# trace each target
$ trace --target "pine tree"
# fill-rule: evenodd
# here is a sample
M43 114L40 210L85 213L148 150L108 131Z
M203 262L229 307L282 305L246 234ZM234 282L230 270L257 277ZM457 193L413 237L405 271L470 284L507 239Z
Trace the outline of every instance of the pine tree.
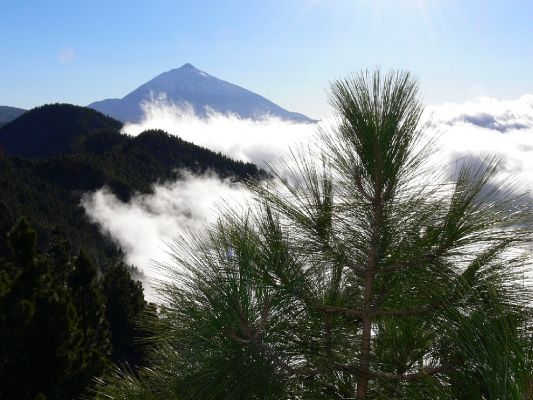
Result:
M139 320L145 311L147 306L143 293L142 283L133 280L128 269L124 263L120 262L109 267L104 275L102 284L106 302L106 315L110 326L112 349L111 360L118 364L126 364L134 368L145 364L145 350L141 340L148 335L139 324Z
M73 268L68 277L68 286L79 320L79 325L83 333L80 347L83 354L82 361L78 367L76 382L77 389L80 393L89 385L94 378L102 375L108 363L107 359L110 351L108 323L106 319L105 302L97 270L88 257L84 252L80 252L74 262Z
M422 111L416 81L406 72L383 74L376 70L333 82L330 97L340 121L333 133L322 133L319 151L294 155L297 167L271 171L275 183L251 185L257 200L247 213L228 212L208 232L176 247L176 280L167 286L152 365L135 377L123 371L100 387L101 398L141 399L179 398L188 399L532 399L533 381L531 290L523 282L523 272L529 260L523 246L531 242L531 214L521 200L494 179L502 164L491 157L463 164L453 182L426 164L433 145L425 142L420 122Z

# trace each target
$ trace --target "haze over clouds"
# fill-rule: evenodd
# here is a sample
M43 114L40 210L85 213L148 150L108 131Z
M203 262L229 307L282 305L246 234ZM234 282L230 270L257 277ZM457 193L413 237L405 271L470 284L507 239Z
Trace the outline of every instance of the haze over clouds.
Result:
M155 275L148 267L150 259L161 261L168 260L165 244L170 242L187 229L201 229L205 222L214 222L218 213L216 204L243 204L247 196L245 189L213 176L194 176L186 173L183 181L154 186L154 194L136 196L128 203L121 203L107 188L87 195L83 203L88 215L116 240L126 252L128 262L136 265L148 275ZM485 98L462 104L451 103L428 107L425 118L431 117L427 134L439 134L440 161L449 164L451 173L454 160L468 155L497 154L506 160L501 174L502 178L510 177L524 183L522 192L533 191L533 95L526 95L516 100L507 101ZM242 160L249 161L262 165L287 153L288 146L310 142L317 131L317 125L293 124L270 118L258 121L242 120L236 117L210 113L206 119L196 118L189 109L167 104L163 98L145 105L146 117L140 124L127 124L123 131L134 136L149 128L163 129L184 139Z

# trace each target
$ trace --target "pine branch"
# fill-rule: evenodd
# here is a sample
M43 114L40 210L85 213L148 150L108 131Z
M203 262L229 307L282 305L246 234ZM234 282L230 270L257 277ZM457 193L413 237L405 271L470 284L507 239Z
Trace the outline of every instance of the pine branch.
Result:
M358 309L354 309L342 307L330 306L320 306L319 310L326 313L337 314L352 318L354 318L357 320L361 320L361 319L363 315L363 310Z
M377 371L370 369L367 371L362 371L360 366L357 364L349 364L335 363L334 366L335 370L346 372L356 376L359 374L365 373L374 379L383 379L395 381L401 381L410 382L415 381L449 371L453 369L453 365L450 363L446 363L439 365L428 367L424 367L415 372L411 373L399 374Z
M377 378L384 379L400 381L414 381L429 377L438 374L447 372L453 369L452 364L448 364L444 364L430 367L426 367L422 368L418 371L413 373L399 374L387 373L375 371L369 371L373 378Z
M371 317L388 316L418 316L427 314L432 312L438 309L438 307L435 303L434 305L429 305L421 307L408 308L404 309L391 309L371 311Z

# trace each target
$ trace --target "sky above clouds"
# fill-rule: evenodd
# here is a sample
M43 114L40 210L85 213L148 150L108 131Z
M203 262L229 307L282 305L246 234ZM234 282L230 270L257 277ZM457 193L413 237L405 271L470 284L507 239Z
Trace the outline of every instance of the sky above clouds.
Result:
M461 102L484 96L512 99L533 91L533 2L525 0L285 0L255 1L235 0L221 1L121 0L111 1L59 0L49 1L27 0L2 0L0 11L0 55L0 104L28 108L48 102L66 102L84 105L103 98L121 97L157 74L189 62L213 75L255 91L286 108L319 118L328 111L326 91L331 80L366 67L399 68L410 70L420 78L426 103Z

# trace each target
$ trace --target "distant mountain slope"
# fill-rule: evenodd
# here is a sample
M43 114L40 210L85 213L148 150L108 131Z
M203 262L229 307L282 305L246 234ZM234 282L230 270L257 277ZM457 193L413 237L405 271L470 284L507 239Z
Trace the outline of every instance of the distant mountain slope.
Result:
M0 129L0 149L7 154L34 157L40 156L45 157L84 151L88 141L91 137L105 131L111 131L118 134L123 124L92 109L66 104L51 104L35 108L23 114Z
M26 112L26 110L14 107L6 106L0 106L0 127L8 123L17 118L25 112Z
M284 120L308 123L315 121L304 115L286 110L263 97L248 90L210 75L196 68L190 64L186 64L179 68L163 73L136 89L121 99L109 99L92 103L88 106L122 121L135 122L139 121L143 115L141 107L142 103L160 95L165 95L168 102L179 105L186 103L190 104L198 116L206 116L206 108L225 114L235 114L243 118L258 119L267 115L278 117Z

